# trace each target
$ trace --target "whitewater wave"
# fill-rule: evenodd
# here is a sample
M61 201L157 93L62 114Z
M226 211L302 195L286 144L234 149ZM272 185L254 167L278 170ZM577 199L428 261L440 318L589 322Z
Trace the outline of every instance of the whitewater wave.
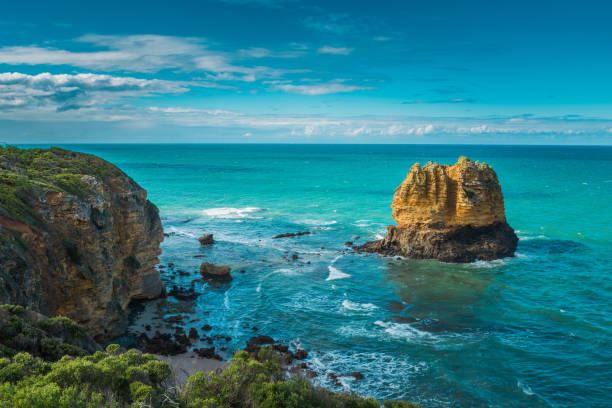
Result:
M525 235L522 234L518 235L519 240L524 241L538 239L550 239L548 236L540 234L541 235Z
M366 219L367 220L358 220L351 224L354 226L359 227L368 227L372 225L372 223L371 221Z
M369 312L378 309L378 306L375 305L371 303L361 303L353 302L347 299L342 302L343 309L344 308L353 311Z
M211 208L203 210L203 213L207 216L217 218L226 218L230 219L241 218L261 219L264 217L258 216L253 216L249 214L254 213L259 213L267 210L266 208L254 207L235 208L231 207L220 207L218 208Z
M325 226L334 225L338 223L338 221L334 220L324 221L326 220L307 219L304 219L297 221L297 223L312 226Z
M517 385L520 390L527 395L531 396L535 394L534 393L530 387L527 385L520 382L522 381L517 380Z
M351 275L346 273L341 270L334 267L330 265L329 267L328 265L329 275L326 279L326 281L334 280L338 279L342 279L346 278L351 277Z
M409 324L404 323L384 322L379 320L374 323L376 325L383 328L385 332L395 337L402 338L409 340L420 338L431 338L435 337L430 333L416 329L416 328Z
M164 232L173 234L174 235L187 237L192 238L196 238L197 240L198 236L196 234L192 233L185 229L178 228L173 226L170 226L166 228L165 227Z
M313 353L312 358L309 362L313 370L319 374L314 380L315 384L335 388L335 384L330 380L329 373L339 374L338 379L344 389L370 395L375 395L378 399L396 398L399 393L409 393L416 394L412 384L397 380L398 373L405 378L409 378L418 375L429 368L425 363L411 360L406 358L399 358L383 353L375 352L367 353L363 352L331 350ZM363 379L357 382L348 374L355 371L363 373ZM439 400L435 406L441 405Z
M499 267L506 264L508 261L505 259L499 259L495 260L487 261L482 260L478 260L467 265L475 268L484 269L490 269Z

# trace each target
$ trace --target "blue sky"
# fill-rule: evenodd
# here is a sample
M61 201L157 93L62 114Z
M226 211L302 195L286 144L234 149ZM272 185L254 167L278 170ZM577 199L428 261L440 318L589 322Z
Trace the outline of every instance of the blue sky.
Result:
M605 2L523 1L374 1L212 0L206 1L5 2L0 13L0 141L12 143L125 142L250 142L612 144L612 7Z

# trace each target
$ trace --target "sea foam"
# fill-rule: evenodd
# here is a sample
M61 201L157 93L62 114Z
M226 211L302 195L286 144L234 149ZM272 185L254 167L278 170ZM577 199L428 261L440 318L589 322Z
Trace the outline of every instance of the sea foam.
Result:
M329 267L328 265L329 275L326 279L326 281L327 281L346 278L352 276L330 265Z
M372 311L377 309L379 308L375 305L371 303L361 303L353 302L347 299L342 302L342 305L345 309L353 311L358 311L367 312Z
M435 337L430 333L419 330L409 324L396 323L390 322L385 322L378 320L374 324L383 328L385 332L395 337L403 338L409 340L417 338L424 338Z
M262 212L267 210L266 208L254 207L235 208L231 207L222 207L218 208L212 208L203 210L204 214L210 217L219 218L248 218L259 219L264 218L260 216L256 217L249 214L253 213L257 213Z

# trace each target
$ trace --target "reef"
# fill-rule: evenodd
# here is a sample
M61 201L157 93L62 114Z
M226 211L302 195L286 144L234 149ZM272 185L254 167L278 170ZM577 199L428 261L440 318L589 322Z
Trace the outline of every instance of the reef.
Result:
M400 256L417 259L435 259L445 262L472 262L476 260L490 260L513 256L519 239L506 221L503 194L495 171L487 164L474 161L462 156L455 165L441 165L437 163L429 162L422 167L417 163L413 165L404 181L396 188L391 207L397 226L389 226L387 236L381 240L369 242L357 248L359 251L374 252L391 256Z
M75 320L97 341L105 341L124 333L127 328L128 306L131 300L158 298L165 290L155 266L158 262L163 232L157 208L147 198L147 192L115 166L95 156L56 148L23 150L14 147L0 148L0 303L10 303L24 306L48 316L62 315Z

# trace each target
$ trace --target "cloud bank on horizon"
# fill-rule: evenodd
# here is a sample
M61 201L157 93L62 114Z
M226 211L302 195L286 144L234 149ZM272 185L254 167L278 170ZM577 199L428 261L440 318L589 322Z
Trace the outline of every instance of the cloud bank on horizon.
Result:
M121 142L263 142L603 144L612 143L612 52L612 29L601 9L612 7L588 1L578 5L557 1L554 8L521 1L506 5L480 1L453 2L361 1L220 0L186 2L180 7L169 1L152 1L146 6L109 1L94 12L73 1L5 5L0 20L0 140L11 143Z

